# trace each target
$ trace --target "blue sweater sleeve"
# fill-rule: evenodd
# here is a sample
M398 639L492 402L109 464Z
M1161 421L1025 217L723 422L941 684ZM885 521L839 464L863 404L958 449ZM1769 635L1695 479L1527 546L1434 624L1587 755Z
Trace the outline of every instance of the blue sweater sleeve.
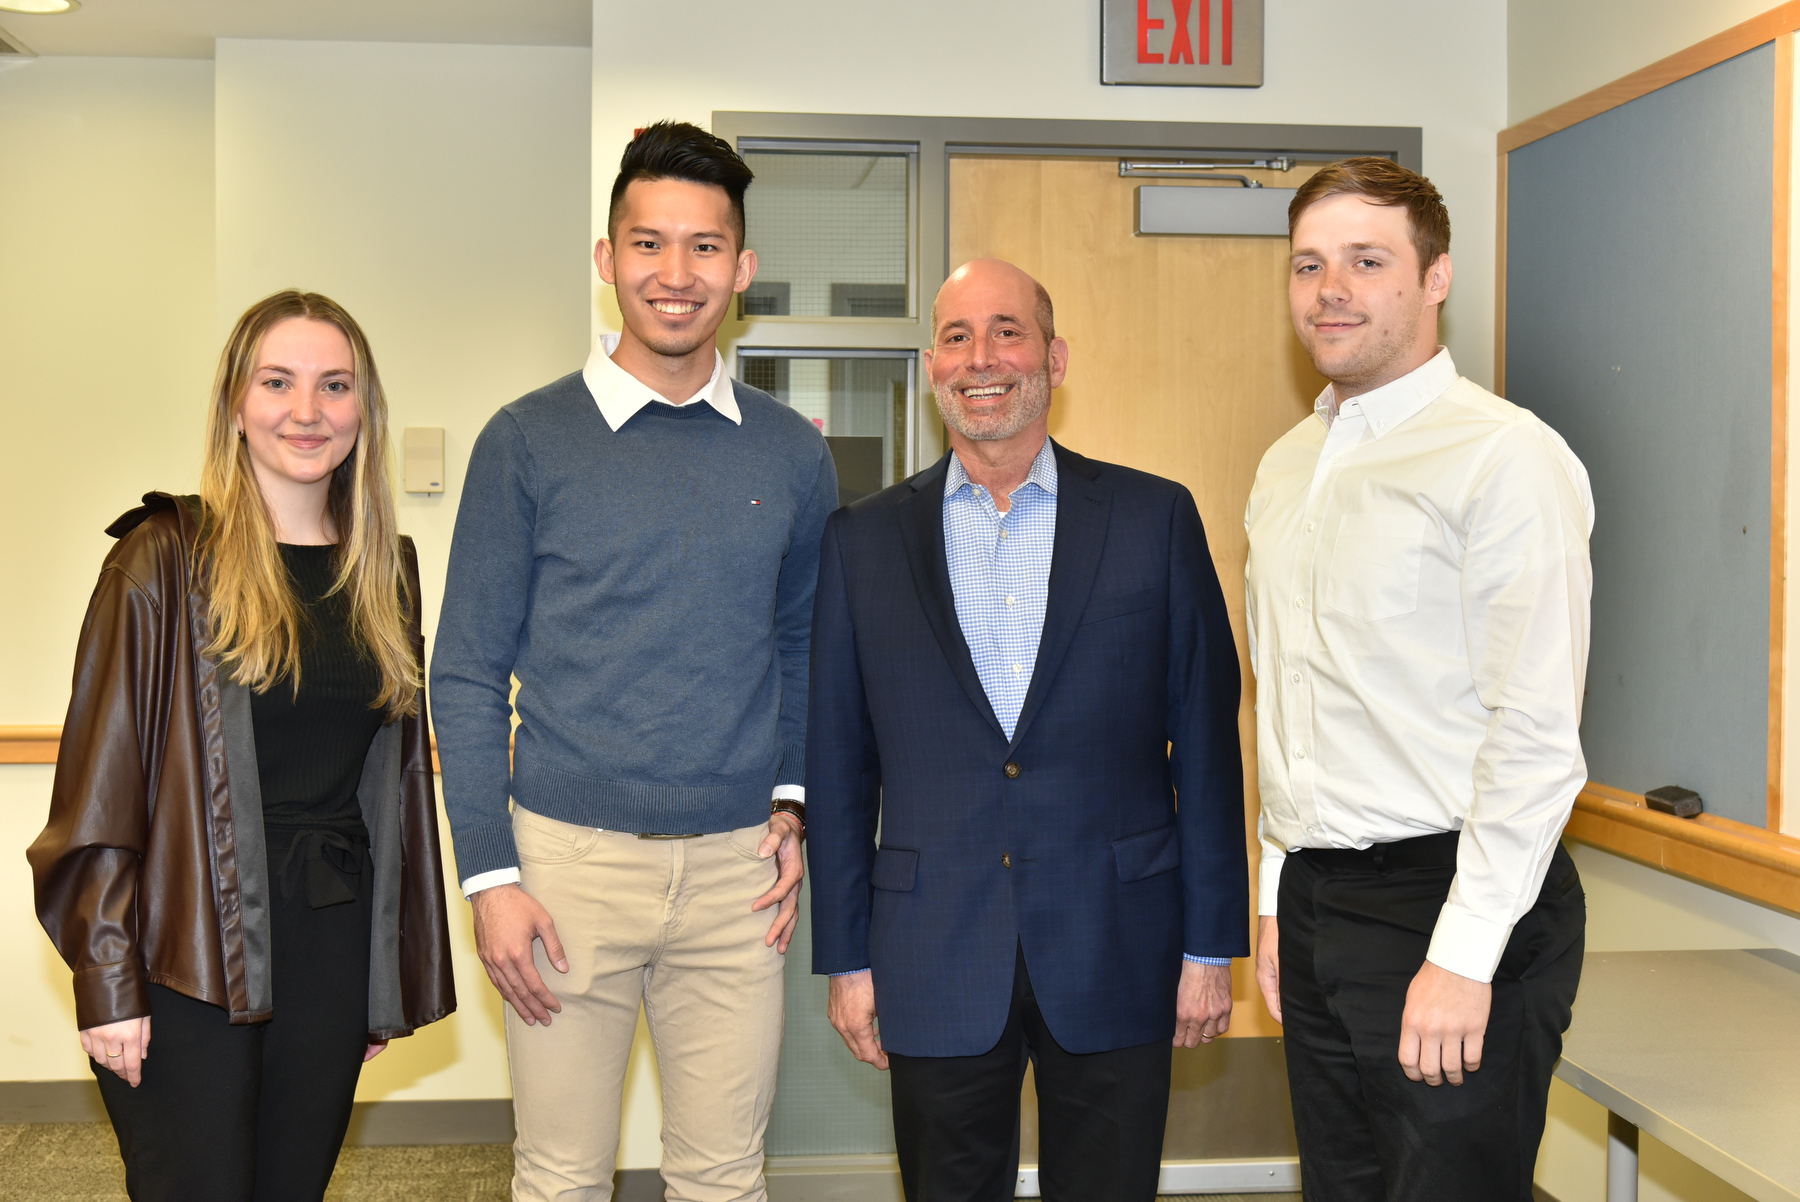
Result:
M473 449L458 510L431 672L431 697L443 776L445 809L451 825L459 879L518 865L508 805L510 792L511 678L527 613L534 565L535 502L529 447L514 417L503 409L486 424Z
M805 786L809 685L810 643L822 537L828 516L837 508L838 484L832 455L820 439L818 468L809 497L798 515L791 543L779 576L775 618L777 647L781 662L782 683L779 730L783 746L782 763L775 784Z

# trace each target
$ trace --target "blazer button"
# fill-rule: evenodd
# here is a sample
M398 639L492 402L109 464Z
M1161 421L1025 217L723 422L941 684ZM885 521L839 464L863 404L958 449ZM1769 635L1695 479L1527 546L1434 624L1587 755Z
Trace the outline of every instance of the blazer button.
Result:
M1015 762L1007 762L1004 767L1004 772L1007 778L1011 779L1015 779L1019 777L1022 770L1019 764Z
M1010 853L1003 853L1002 861L1005 868L1010 868Z

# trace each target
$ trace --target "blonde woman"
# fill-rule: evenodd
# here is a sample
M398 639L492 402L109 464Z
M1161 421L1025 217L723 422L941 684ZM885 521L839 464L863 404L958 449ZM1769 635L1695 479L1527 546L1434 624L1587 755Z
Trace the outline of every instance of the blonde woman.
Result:
M223 353L212 400L200 497L154 493L107 529L119 541L106 559L82 629L47 826L29 850L40 920L73 972L77 1024L118 1137L132 1199L230 1202L321 1199L345 1134L360 1066L387 1044L454 1009L423 687L418 571L411 541L398 535L386 470L386 404L365 336L345 310L321 295L287 291L261 301L240 318Z

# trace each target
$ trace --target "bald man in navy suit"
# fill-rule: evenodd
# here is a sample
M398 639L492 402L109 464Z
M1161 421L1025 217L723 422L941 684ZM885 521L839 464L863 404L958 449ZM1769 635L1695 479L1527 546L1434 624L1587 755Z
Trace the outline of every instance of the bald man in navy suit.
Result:
M1016 266L982 259L957 270L938 294L926 362L953 449L929 470L833 514L824 536L813 632L807 782L815 973L830 974L830 1019L859 1059L890 1070L897 1149L910 1202L997 1202L1015 1192L1019 1084L1028 1058L1036 1067L1040 1122L1040 1182L1045 1199L1148 1202L1156 1193L1174 1047L1211 1041L1230 1025L1230 958L1248 955L1248 885L1237 713L1241 686L1235 645L1195 502L1181 484L1080 456L1048 439L1048 407L1068 363L1047 292Z

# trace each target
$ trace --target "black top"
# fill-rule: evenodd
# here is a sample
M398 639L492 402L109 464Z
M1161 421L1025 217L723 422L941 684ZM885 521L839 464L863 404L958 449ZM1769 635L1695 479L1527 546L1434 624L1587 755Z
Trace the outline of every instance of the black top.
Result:
M284 828L309 827L362 833L363 825L357 790L367 753L384 719L384 711L369 707L381 687L379 668L352 640L349 600L342 592L324 597L333 580L335 547L280 544L280 548L304 615L301 650L301 686L297 699L290 680L282 679L263 692L253 693L251 705L265 825Z

